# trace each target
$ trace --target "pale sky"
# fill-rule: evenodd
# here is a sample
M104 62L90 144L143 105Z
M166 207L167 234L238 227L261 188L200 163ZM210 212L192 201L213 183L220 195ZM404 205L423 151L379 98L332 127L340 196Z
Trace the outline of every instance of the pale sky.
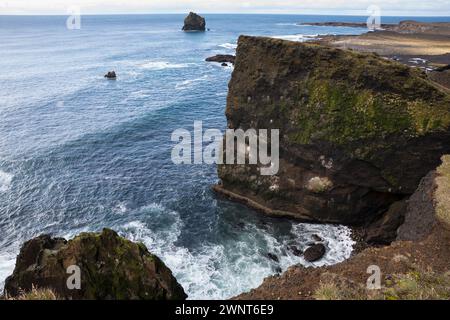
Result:
M383 15L424 16L450 16L450 0L295 0L241 0L116 0L0 0L0 14L67 14L70 7L74 6L79 7L82 14L141 13L185 13L189 11L195 11L199 13L280 13L287 14L291 13L300 14L343 14L366 15L367 8L372 5L380 6Z

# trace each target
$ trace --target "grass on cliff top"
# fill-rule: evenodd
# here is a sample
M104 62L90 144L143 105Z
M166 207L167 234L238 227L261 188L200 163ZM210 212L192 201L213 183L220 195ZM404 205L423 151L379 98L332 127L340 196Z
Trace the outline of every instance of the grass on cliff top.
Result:
M17 296L13 298L11 297L4 297L8 300L61 300L54 292L54 291L48 288L37 288L33 286L32 290L28 292L24 292Z
M285 118L295 124L288 134L290 141L301 144L309 144L316 140L322 140L341 144L345 144L360 140L369 140L375 138L387 139L392 134L414 137L437 131L447 130L450 126L450 96L448 92L440 89L419 70L385 59L376 55L332 48L323 45L293 42L277 39L242 37L241 42L252 48L259 48L273 60L264 63L263 75L270 74L275 84L271 84L273 91L277 92L276 83L283 83L287 97L291 98L286 107L282 101L276 112L289 113ZM255 76L261 76L260 71L253 71ZM265 108L266 116L269 110Z
M448 228L450 228L450 155L446 155L442 157L442 165L438 167L437 171L438 175L436 179L437 184L436 197L436 210L437 218Z
M356 285L348 280L342 279L338 281L332 280L321 282L314 294L314 298L318 300L446 300L450 299L450 272L441 274L430 271L420 271L416 270L403 274L394 275L391 280L387 280L384 286L378 290L368 290L362 285Z

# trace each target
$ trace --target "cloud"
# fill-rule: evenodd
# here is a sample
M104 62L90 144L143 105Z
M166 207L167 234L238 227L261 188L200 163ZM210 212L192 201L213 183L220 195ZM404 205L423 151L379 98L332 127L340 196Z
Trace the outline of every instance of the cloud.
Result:
M308 14L312 13L337 14L356 14L365 15L367 8L371 5L378 5L382 10L383 14L398 15L431 15L450 16L450 0L435 0L431 1L417 0L295 0L245 0L241 1L233 0L104 0L0 0L0 14L66 14L69 7L74 6L79 6L84 14L117 13L182 13L192 10L205 13L287 13Z

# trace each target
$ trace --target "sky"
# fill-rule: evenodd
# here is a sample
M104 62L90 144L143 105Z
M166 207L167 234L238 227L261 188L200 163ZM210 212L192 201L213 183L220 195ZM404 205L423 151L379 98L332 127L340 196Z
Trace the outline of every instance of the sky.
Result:
M367 8L372 5L379 6L383 15L424 16L450 16L450 0L277 0L166 0L0 0L0 14L65 14L78 7L82 14L108 14L131 13L185 13L191 11L202 13L255 13L306 14L334 14L367 15Z

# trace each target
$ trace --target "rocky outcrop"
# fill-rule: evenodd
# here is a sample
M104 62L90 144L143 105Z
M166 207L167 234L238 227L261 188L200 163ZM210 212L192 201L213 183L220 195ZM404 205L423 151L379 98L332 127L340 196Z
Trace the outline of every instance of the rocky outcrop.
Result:
M187 298L183 289L177 282L170 271L159 258L151 254L143 244L132 242L120 237L113 230L105 229L100 233L83 233L71 240L67 241L61 238L53 238L47 235L43 235L26 242L21 249L16 261L16 266L12 275L5 280L5 292L8 296L13 297L36 288L49 288L59 297L67 299L135 299L158 300L181 300ZM75 280L70 290L67 284L72 273L76 272L79 267L80 283L78 290Z
M116 75L115 71L109 71L108 73L104 75L105 78L110 79L116 79L117 76Z
M205 31L206 25L205 19L197 14L193 12L190 12L188 16L186 17L184 21L184 25L182 29L184 31Z
M229 86L226 111L229 128L254 129L280 129L280 169L275 176L259 175L260 165L219 165L218 171L221 182L215 190L270 214L297 218L309 221L366 225L376 221L396 202L404 199L415 191L422 177L439 164L442 155L450 152L450 97L431 83L422 72L372 54L365 54L312 44L257 37L240 36L238 44L235 68Z
M233 55L223 54L219 54L214 56L206 58L205 61L209 62L228 63L234 64L235 62L235 56Z

